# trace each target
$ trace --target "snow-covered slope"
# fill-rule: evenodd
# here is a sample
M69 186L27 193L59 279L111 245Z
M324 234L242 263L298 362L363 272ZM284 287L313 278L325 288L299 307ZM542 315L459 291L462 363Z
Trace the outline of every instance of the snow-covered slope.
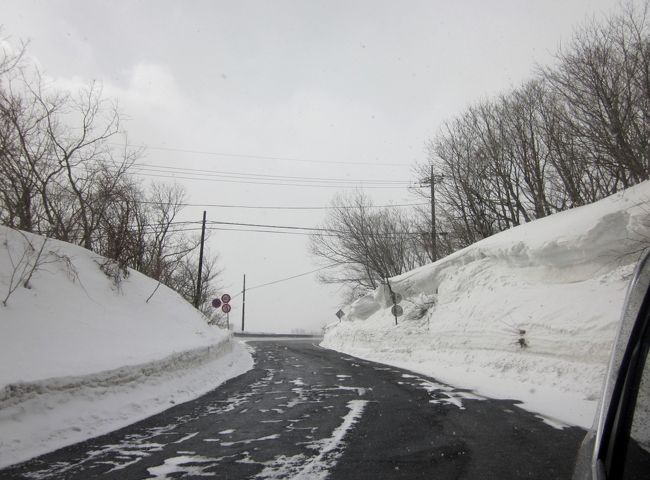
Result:
M0 226L0 303L13 286L17 286L0 311L0 467L4 466L79 440L107 432L204 393L222 382L251 368L252 359L245 347L222 330L207 325L202 315L169 288L161 285L148 302L148 298L156 288L157 282L133 270L116 281L103 272L112 266L105 259L82 248L51 239L47 239L27 289L22 285L32 268L45 239Z
M612 343L617 327L627 284L640 251L650 243L650 183L646 182L594 204L567 211L502 232L436 262L391 279L392 289L403 296L404 316L400 317L397 326L389 308L392 304L387 287L381 287L350 305L343 320L328 327L322 345L354 355L407 368L436 377L455 386L470 388L489 396L522 400L524 408L541 413L549 422L557 421L589 427L592 423Z

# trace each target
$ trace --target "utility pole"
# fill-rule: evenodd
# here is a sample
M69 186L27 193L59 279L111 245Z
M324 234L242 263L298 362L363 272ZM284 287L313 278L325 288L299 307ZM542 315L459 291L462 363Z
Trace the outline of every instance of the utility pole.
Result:
M431 218L432 224L431 231L432 253L432 260L435 262L437 259L437 246L436 231L435 198L434 176L433 169L433 165L431 165L430 174L430 184L431 206Z
M206 211L204 210L203 214L202 227L200 249L199 262L198 273L197 286L194 305L197 309L199 308L200 298L201 298L202 276L202 267L203 259L204 245L206 222Z
M242 333L244 331L245 323L245 306L246 286L246 276L244 273L243 280L243 288L242 309L242 314L241 329Z

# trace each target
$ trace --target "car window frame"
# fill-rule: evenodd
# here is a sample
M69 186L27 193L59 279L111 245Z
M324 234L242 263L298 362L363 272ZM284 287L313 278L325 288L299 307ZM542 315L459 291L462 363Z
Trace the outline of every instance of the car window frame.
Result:
M615 385L613 389L607 417L603 428L600 446L597 458L603 478L610 479L622 477L638 392L648 353L650 329L650 285L646 285L646 291L634 325L631 331L625 352L622 358Z

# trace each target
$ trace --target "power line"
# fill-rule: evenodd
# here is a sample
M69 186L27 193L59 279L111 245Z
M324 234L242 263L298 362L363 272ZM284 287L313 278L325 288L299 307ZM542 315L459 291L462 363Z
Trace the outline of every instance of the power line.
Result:
M216 231L229 231L240 232L263 233L309 236L313 235L313 233L306 232L290 231L259 229L230 228L217 227L213 227L207 226L205 230ZM180 233L200 231L202 227L197 227L195 228L179 228L171 229L166 232L172 234L175 233ZM323 233L322 236L340 236L333 234Z
M268 286L283 282L297 278L315 273L319 271L334 267L342 264L341 262L337 262L314 270L313 270L299 274L284 278L262 284L247 288L246 290L248 291Z
M265 230L246 228L227 228L210 226L206 227L207 230L222 231L228 231L282 234L311 236L317 234L321 236L341 237L349 232L308 227L286 226L280 226L257 224L245 224L230 222L214 222L212 223L240 226L257 225ZM426 236L429 232L421 231L402 231L398 232L388 232L373 234L372 237L381 238L387 238L399 236ZM168 233L180 233L196 231L200 231L202 227L188 228L180 227L168 230ZM301 231L268 230L268 228L282 229L301 230Z
M248 174L237 172L226 172L220 173L216 171L175 167L156 166L143 164L135 164L123 169L123 174L159 178L168 178L176 180L193 180L223 183L277 186L352 189L360 188L373 189L402 189L414 186L410 181L399 180L347 179L271 175L261 174ZM90 162L104 165L107 169L118 170L123 166L109 164L100 160L90 160ZM84 168L83 164L74 167Z
M368 208L386 208L401 207L422 206L429 205L425 203L391 204L383 205L357 206L275 206L247 205L225 204L195 203L178 203L179 206L204 207L227 208L256 209L285 210L321 210L340 209L342 210ZM157 204L161 202L143 201L135 201L135 203L148 204Z
M290 226L267 224L241 223L237 222L215 221L208 221L209 224L218 225L238 226L243 227L254 227L278 229L297 230L312 232L320 232L331 233L341 235L345 235L350 233L349 231L326 228L314 227ZM412 235L418 235L427 234L423 232L401 231L403 232L381 232L373 235L376 236L381 236Z
M333 233L344 233L344 232L332 229L309 227L293 226L270 225L268 224L239 223L235 222L215 221L208 221L209 224L225 225L240 226L251 227L274 228L279 229L298 230L313 231Z
M257 209L284 210L329 210L333 209L342 210L368 208L389 208L419 206L424 206L429 204L423 203L383 204L385 205L351 206L270 206L266 205L262 206L248 205L224 204L200 203L188 203L180 202L176 205L182 206L205 207L228 208ZM158 204L161 202L134 200L134 203L147 204ZM299 179L303 178L313 180L328 180L315 177L285 177L288 178L295 178ZM189 171L204 172L210 172L213 170L191 169L185 169ZM356 179L356 181L372 183L372 180ZM186 170L179 167L161 167L178 170ZM98 160L91 160L91 162L105 164L107 163ZM106 165L110 168L118 169L117 166ZM185 178L173 176L163 178ZM256 176L264 176L261 174L249 174ZM390 182L385 180L378 180L378 182ZM283 176L273 176L271 177L284 178ZM152 175L140 174L144 176L158 176ZM339 179L328 179L333 181ZM126 173L130 173L127 168ZM234 184L240 182L230 182ZM163 172L166 173L175 173L173 172ZM137 165L133 168L139 168ZM231 174L236 172L227 172ZM315 185L306 185L310 187Z
M384 179L361 179L339 178L276 175L256 173L236 172L221 171L217 170L167 166L161 165L142 163L135 163L132 168L165 173L174 173L177 171L184 174L197 174L230 178L276 180L319 181L349 183L376 183L409 184L410 182L406 180Z
M187 153L203 155L217 156L238 158L274 160L307 163L350 165L367 165L385 167L404 167L404 165L396 163L362 162L330 161L326 161L288 157L260 155L244 154L224 152L184 149L171 147L153 146L130 144L125 145L117 143L111 143L112 145L141 148L151 150L166 151L182 153Z
M264 233L294 235L310 236L314 234L306 232L285 231L275 230L253 229L224 228L216 227L205 227L209 230L220 231L234 231L241 232ZM339 235L331 234L322 234L320 235L334 237Z
M167 178L185 180L193 180L226 183L245 184L260 185L283 186L317 188L360 188L358 187L377 189L401 189L408 188L405 186L393 186L389 185L383 186L371 184L373 185L339 185L331 184L327 185L319 184L311 184L266 182L257 182L238 180L228 180L199 177L190 177L171 175L165 175L146 173L130 172L126 171L127 174L144 176L148 177Z

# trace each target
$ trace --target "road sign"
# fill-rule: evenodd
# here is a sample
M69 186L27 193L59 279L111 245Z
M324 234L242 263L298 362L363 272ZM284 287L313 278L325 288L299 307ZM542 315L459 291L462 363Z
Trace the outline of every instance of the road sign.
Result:
M391 307L391 313L394 315L392 316L398 317L402 315L403 313L403 308L399 305L393 305L392 309Z
M232 307L227 303L224 303L221 308L224 313L228 313L230 312Z
M212 305L214 308L218 308L220 307L222 303L220 299L218 298L216 298L212 300Z
M402 295L399 293L394 293L394 303L397 304L401 303L402 299Z
M223 294L221 298L221 299L224 304L228 304L231 299L231 296L228 294Z
M335 315L339 318L339 320L346 314L341 310L339 309L336 313Z

